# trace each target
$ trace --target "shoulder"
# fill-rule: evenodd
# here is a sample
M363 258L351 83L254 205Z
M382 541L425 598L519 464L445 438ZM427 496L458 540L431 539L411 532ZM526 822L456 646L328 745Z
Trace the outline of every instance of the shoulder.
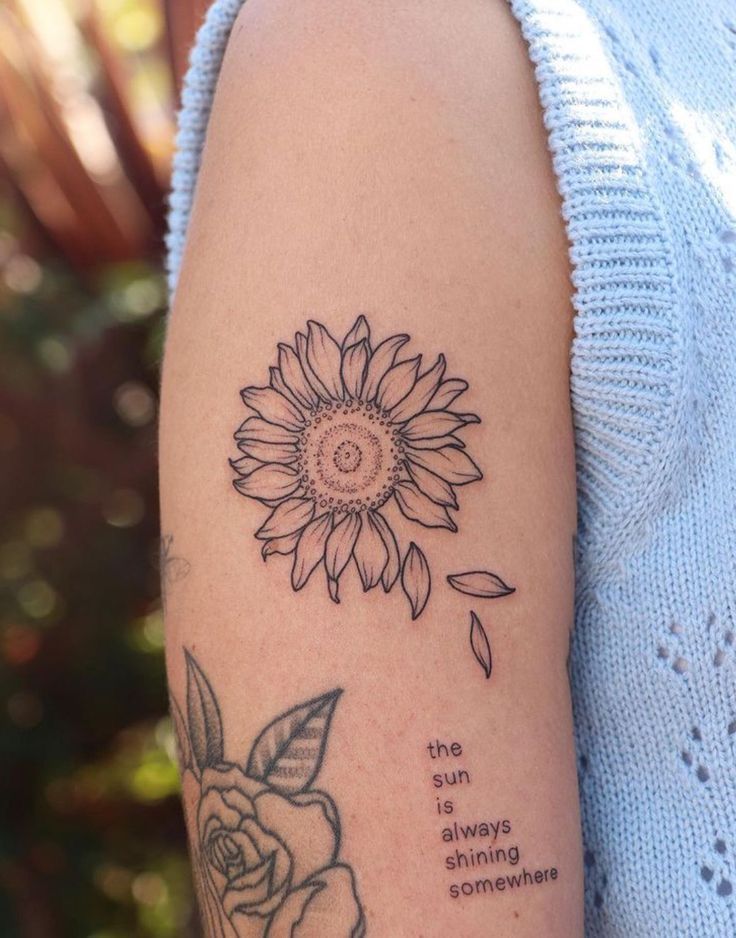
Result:
M382 199L389 224L394 210L419 221L431 207L435 218L457 215L458 200L465 202L467 225L477 222L489 230L467 231L469 237L483 238L483 249L502 260L508 255L514 271L534 256L539 270L557 269L561 279L568 277L566 242L533 70L519 26L503 0L423 3L347 0L335 5L321 0L247 0L234 25L220 78L210 127L203 175L206 186L237 187L237 176L265 174L264 198L270 194L269 182L311 190L316 197L340 199L345 213Z

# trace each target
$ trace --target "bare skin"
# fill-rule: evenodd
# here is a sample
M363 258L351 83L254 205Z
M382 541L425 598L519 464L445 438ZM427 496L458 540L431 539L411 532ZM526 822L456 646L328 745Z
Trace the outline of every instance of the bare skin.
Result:
M330 936L576 938L582 937L581 850L566 658L573 612L572 538L575 527L575 482L569 394L570 294L566 240L531 68L516 24L503 3L411 4L268 0L248 0L235 27L222 72L165 354L161 435L162 516L187 575L170 579L167 591L167 647L172 693L183 713L185 747L198 739L204 766L215 724L187 708L187 648L218 704L225 743L210 759L242 768L263 727L291 708L339 689L318 777L300 768L305 791L318 788L333 798L341 819L339 871L289 934ZM368 352L395 333L412 337L393 363L422 354L419 376L444 354L447 379L464 379L470 387L447 411L480 416L456 431L483 477L451 486L459 508L443 507L456 531L408 518L393 494L381 508L397 538L406 581L364 590L358 561L351 557L339 575L337 604L327 558L299 590L292 587L293 554L261 557L264 540L253 536L278 504L264 505L227 461L255 457L232 436L254 411L240 389L267 386L278 348L317 321L340 343L362 313L371 327ZM209 874L209 934L262 935L269 915L287 922L286 896L298 884L286 873L270 910L235 901L216 858ZM449 824L506 820L510 830L457 843L442 837ZM353 439L340 437L329 474L356 473L366 453ZM202 847L197 818L204 776L195 764L184 788L192 841ZM507 851L481 867L452 869L447 857L490 847ZM510 590L489 598L487 580L451 585L446 576L480 571L498 576ZM548 871L540 883L497 886L496 879L520 872ZM418 545L432 578L429 591L418 554L405 563L410 543ZM347 869L353 872L355 908L345 906ZM289 494L311 521L308 491ZM443 776L462 769L471 779L450 788ZM383 557L380 538L364 548L370 561ZM325 368L314 325L312 363ZM430 746L458 742L461 755ZM483 626L470 639L471 612ZM348 515L330 515L330 531ZM351 359L348 381L361 363Z

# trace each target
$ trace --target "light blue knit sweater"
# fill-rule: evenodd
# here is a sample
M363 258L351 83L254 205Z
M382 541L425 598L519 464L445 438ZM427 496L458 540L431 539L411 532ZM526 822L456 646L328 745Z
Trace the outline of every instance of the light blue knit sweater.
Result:
M572 353L572 388L577 444L580 522L573 680L586 861L586 935L593 938L736 938L736 331L736 5L730 0L508 0L522 28L536 71L569 237L574 273L575 336ZM175 287L214 86L227 38L243 0L216 0L199 37L186 83L172 197L169 266L171 288Z

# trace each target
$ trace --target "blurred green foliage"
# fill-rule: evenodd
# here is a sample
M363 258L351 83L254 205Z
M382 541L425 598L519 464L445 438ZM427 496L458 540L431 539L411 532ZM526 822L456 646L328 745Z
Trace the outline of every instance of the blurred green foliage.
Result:
M10 233L0 236L0 734L2 822L0 826L0 935L106 938L197 935L164 679L163 628L159 596L156 455L157 388L165 294L161 272L143 264L120 266L83 278L58 263L42 264L30 257ZM12 217L4 217L0 229L14 230Z

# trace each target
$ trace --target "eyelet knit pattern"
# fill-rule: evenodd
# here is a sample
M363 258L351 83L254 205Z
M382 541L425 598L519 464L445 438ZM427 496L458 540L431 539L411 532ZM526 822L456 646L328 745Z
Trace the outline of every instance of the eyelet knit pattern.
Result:
M579 514L573 688L585 846L586 934L589 938L728 938L736 936L736 348L736 13L730 0L508 0L528 45L535 71L570 243L575 314L571 385L576 434ZM172 292L176 284L213 94L228 36L244 0L215 0L197 40L184 90L171 202L168 270Z

